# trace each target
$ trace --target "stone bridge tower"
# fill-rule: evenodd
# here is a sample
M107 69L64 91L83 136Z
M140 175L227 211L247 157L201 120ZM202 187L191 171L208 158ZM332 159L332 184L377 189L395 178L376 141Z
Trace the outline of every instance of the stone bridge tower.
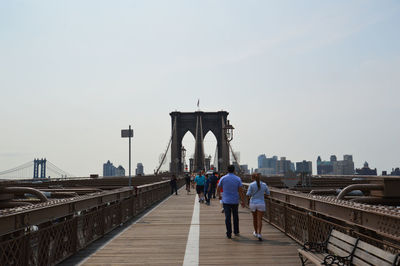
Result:
M218 158L218 171L226 171L230 161L229 154L229 149L224 129L227 122L227 117L229 113L225 111L213 112L203 112L199 111L195 112L179 112L175 111L170 113L172 125L171 161L170 170L171 172L176 173L183 172L182 165L182 156L181 152L182 144L182 139L189 130L195 138L194 172L204 169L205 163L204 146L203 142L204 138L209 131L213 133L217 140Z

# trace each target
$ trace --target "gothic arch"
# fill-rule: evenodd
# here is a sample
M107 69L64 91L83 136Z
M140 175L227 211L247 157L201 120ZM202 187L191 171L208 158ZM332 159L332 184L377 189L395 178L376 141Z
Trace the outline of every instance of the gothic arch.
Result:
M183 138L188 131L192 133L195 139L194 171L198 171L204 169L204 137L210 130L217 140L218 156L218 171L226 170L229 163L229 149L224 132L224 128L227 123L227 117L229 113L225 111L213 112L176 112L170 112L172 128L171 159L170 171L176 173L182 172L182 156L181 151Z

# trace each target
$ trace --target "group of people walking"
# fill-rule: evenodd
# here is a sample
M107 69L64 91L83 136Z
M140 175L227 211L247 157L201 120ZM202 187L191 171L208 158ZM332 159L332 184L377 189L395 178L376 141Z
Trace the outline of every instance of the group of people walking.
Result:
M266 183L262 182L260 174L256 173L252 174L252 182L250 183L246 193L243 187L242 180L234 174L235 170L234 165L229 165L227 174L221 177L220 178L217 172L208 172L200 171L195 177L188 174L185 175L186 188L188 195L190 191L190 188L194 188L194 184L199 198L199 202L210 206L211 198L218 197L223 207L222 211L225 215L226 235L227 238L232 238L232 233L236 236L240 236L238 208L240 203L245 208L247 201L252 214L254 231L252 235L260 241L263 240L261 232L262 228L262 218L266 210L265 201L264 196L271 194ZM175 188L171 193L171 194L175 191L177 193ZM233 219L233 230L232 227L232 217ZM176 177L174 177L176 182Z

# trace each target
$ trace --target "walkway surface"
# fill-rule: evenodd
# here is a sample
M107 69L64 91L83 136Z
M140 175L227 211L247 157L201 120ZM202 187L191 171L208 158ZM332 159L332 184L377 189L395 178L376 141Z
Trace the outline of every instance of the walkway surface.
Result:
M274 227L265 222L262 229L264 241L260 242L252 236L252 218L249 209L239 207L240 231L240 237L233 236L232 239L227 239L225 233L224 215L221 211L221 206L218 200L213 199L210 206L198 203L193 190L188 196L185 190L181 189L178 194L170 197L102 246L88 247L86 253L93 253L86 258L81 254L81 265L164 265L297 265L301 265L297 251L299 245ZM67 261L62 265L69 265Z

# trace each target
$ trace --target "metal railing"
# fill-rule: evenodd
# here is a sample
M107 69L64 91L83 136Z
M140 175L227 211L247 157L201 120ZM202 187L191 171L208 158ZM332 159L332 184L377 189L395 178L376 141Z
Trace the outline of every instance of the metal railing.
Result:
M283 189L270 188L272 194L265 199L267 210L264 215L265 220L280 230L299 243L303 244L308 241L318 242L327 239L328 235L332 228L353 236L378 247L393 253L400 253L400 213L394 208L375 207L368 205L354 203L329 197L311 195ZM246 190L249 184L244 184Z
M26 207L15 210L11 209L0 214L0 259L1 265L54 265L64 260L70 256L124 223L133 218L153 205L169 196L171 192L169 181L163 181L151 184L139 186L133 189L123 188L67 199L57 200ZM184 181L180 179L177 185L182 186Z

